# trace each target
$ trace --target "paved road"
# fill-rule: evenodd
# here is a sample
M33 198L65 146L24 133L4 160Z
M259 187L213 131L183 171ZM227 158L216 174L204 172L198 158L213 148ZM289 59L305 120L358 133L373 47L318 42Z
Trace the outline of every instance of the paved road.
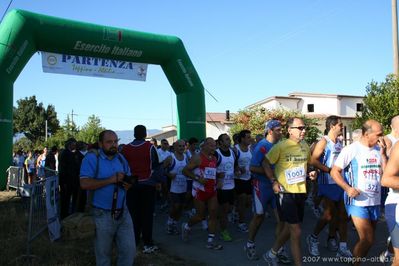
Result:
M154 224L154 240L163 250L172 255L178 256L184 259L194 260L205 264L203 265L238 265L242 266L249 265L267 265L262 259L255 261L249 261L246 256L243 248L247 239L247 233L238 232L235 225L229 223L229 229L234 239L232 242L219 242L224 245L224 249L220 251L209 250L205 248L207 237L206 231L203 231L200 224L193 227L189 240L186 244L181 240L181 236L171 236L166 234L166 225L167 214L157 211ZM327 232L326 229L319 235L320 247L319 249L321 254L320 258L313 258L308 256L307 247L305 240L306 236L312 231L317 220L313 214L310 207L306 208L304 222L302 225L302 252L304 264L321 265L348 265L348 264L327 261L335 258L335 252L330 252L326 247ZM258 254L262 254L271 247L274 239L274 234L275 222L274 218L267 218L262 225L256 238L256 243ZM385 247L386 239L388 234L385 222L380 221L377 226L376 241L369 253L367 262L361 265L385 265L374 261ZM350 249L352 249L357 238L357 235L350 224L348 227L349 239L348 244ZM187 216L181 220L187 221Z

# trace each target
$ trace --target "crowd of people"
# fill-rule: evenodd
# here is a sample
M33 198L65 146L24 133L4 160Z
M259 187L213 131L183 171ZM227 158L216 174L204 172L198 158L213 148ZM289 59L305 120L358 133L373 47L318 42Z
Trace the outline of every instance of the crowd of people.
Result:
M393 265L399 265L399 223L396 213L399 196L399 146L395 144L399 138L399 115L392 119L392 132L384 137L382 124L374 120L365 121L361 129L353 131L351 144L345 145L342 140L343 124L339 116L331 116L326 119L324 136L309 147L304 140L307 128L303 120L297 117L290 118L286 123L287 136L283 138L283 126L280 121L272 119L265 123L264 135L256 136L256 143L249 130L243 130L231 138L226 134L221 134L216 140L209 137L201 141L193 137L187 140L179 139L170 146L166 139L161 140L161 144L158 148L155 141L146 141L147 134L145 126L139 125L134 128L134 141L125 145L118 145L118 136L113 130L105 130L100 134L97 148L87 152L87 145L81 147L74 139L68 140L55 165L59 171L61 194L61 219L71 213L71 205L78 206L76 187L80 187L82 208L76 210L82 211L86 202L90 203L96 227L95 252L97 265L111 265L113 243L115 242L118 252L118 265L132 265L136 252L136 247L142 244L144 253L156 253L159 249L153 241L153 223L157 193L161 194L162 208L168 208L168 216L165 222L167 235L181 235L183 241L188 241L193 225L201 223L207 230L207 240L204 246L210 250L222 250L224 245L217 240L233 241L227 225L232 221L237 223L237 229L248 237L244 244L245 256L250 260L257 260L261 257L270 265L287 264L302 265L301 243L302 235L301 226L304 216L305 204L310 198L321 212L310 235L306 236L307 250L310 256L320 256L318 238L324 227L328 226L327 247L344 261L359 265L373 244L377 221L384 213L391 239L383 256L393 256ZM263 255L259 257L255 243L255 238L270 208L276 220L275 240ZM46 158L47 150L36 158L30 154L24 161L24 166L29 174L41 166L40 157ZM347 245L348 225L351 220L359 238L353 248ZM183 218L183 211L190 214L188 219Z
M25 178L24 183L31 184L35 181L49 176L58 175L59 177L60 193L60 218L62 219L75 212L83 212L86 204L86 194L88 193L80 188L80 168L83 158L87 152L89 146L87 143L70 138L65 143L65 147L59 151L57 146L54 146L49 149L45 147L41 150L23 152L22 150L18 150L13 157L13 165L22 169L23 169Z

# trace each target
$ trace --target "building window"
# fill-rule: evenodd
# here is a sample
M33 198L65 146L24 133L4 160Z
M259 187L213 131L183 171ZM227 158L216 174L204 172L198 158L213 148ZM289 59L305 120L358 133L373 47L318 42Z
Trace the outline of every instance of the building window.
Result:
M308 104L307 106L307 110L309 113L314 112L314 104Z
M363 110L363 103L357 103L356 106L356 111L358 112L362 112Z

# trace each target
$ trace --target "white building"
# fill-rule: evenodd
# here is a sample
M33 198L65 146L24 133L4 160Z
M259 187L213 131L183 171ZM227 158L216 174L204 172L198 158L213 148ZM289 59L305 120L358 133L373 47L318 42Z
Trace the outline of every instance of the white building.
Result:
M246 108L261 108L270 109L283 108L285 109L299 111L306 116L314 118L320 119L320 130L325 130L325 118L331 115L336 115L341 117L345 127L344 132L347 139L349 139L350 133L352 131L351 124L355 118L357 113L361 112L363 108L363 101L364 97L360 96L346 95L326 94L298 92L294 92L286 96L272 96L248 106Z
M234 123L231 118L229 112L223 113L218 113L213 112L209 113L206 113L206 136L211 138L217 139L220 134L225 133L229 133L231 128ZM161 132L148 136L147 139L155 138L159 145L160 140L165 139L171 144L177 140L177 126L173 125L162 127L162 132Z

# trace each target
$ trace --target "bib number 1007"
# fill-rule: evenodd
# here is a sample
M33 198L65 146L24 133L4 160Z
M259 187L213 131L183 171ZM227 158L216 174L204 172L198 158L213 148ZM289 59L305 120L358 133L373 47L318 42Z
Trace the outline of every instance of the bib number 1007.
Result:
M306 173L304 168L303 166L301 167L297 167L288 169L285 171L286 183L290 185L298 183L305 181L306 177Z

